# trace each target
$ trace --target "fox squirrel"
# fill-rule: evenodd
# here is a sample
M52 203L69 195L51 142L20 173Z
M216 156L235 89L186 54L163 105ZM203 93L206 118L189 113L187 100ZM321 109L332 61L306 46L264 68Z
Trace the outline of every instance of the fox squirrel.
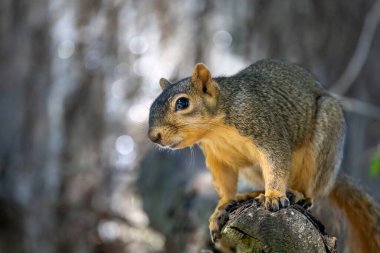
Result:
M210 230L213 240L219 239L220 229L217 219L230 201L254 197L269 210L276 211L289 205L289 201L286 195L287 190L293 191L309 201L321 196L329 196L339 207L343 209L354 228L351 241L358 239L352 252L380 252L380 210L374 200L354 187L345 177L337 176L341 161L345 132L345 122L341 106L337 100L329 95L313 77L310 73L296 65L274 60L260 60L230 77L212 77L207 67L201 63L195 65L192 76L181 80L173 84L164 78L160 78L160 85L163 91L150 107L148 138L164 147L175 149L183 148L198 144L204 153L207 166L211 171L215 188L220 198L216 208L210 219ZM251 182L263 188L264 193L237 194L237 184L239 172Z

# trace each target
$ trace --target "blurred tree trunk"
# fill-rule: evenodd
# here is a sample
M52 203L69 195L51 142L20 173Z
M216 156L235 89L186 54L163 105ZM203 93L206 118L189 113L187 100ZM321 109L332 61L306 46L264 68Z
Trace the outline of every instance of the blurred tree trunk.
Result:
M77 87L66 99L64 108L63 123L64 132L63 136L64 142L61 160L62 164L62 174L60 190L61 206L57 209L58 219L58 227L63 228L59 232L59 242L57 252L94 252L98 243L96 239L99 218L98 213L105 209L103 202L102 193L106 184L103 169L106 165L101 161L102 145L105 135L105 120L104 116L105 96L105 76L108 66L110 56L114 56L117 49L116 34L108 31L116 31L117 11L104 1L94 1L89 0L78 2L78 14L76 23L78 31L85 31L97 16L103 16L105 23L103 27L98 27L97 37L89 32L79 33L79 41L74 59L77 63L78 72L82 73L75 82L77 82ZM99 41L104 47L100 47Z
M49 96L51 85L52 46L49 10L49 1L45 0L30 1L14 0L1 1L0 26L0 119L2 124L0 138L0 252L73 252L94 252L99 245L96 235L99 215L106 208L101 194L105 186L101 156L102 143L104 135L104 110L105 98L104 77L107 72L114 69L110 57L114 57L117 49L116 33L105 33L116 29L117 9L106 1L80 1L77 8L77 29L82 32L97 17L104 17L104 26L98 28L96 35L81 32L74 59L79 75L73 75L74 88L65 101L61 120L64 140L60 155L54 158L50 149L49 114ZM55 163L62 171L54 171L49 162L52 159L58 159Z
M0 252L52 252L55 238L53 230L55 223L54 215L51 211L54 203L53 198L57 189L48 183L46 160L49 155L48 142L48 113L47 102L50 83L50 43L47 0L25 1L3 0L0 4L1 8L0 19L0 118L1 125L0 139Z

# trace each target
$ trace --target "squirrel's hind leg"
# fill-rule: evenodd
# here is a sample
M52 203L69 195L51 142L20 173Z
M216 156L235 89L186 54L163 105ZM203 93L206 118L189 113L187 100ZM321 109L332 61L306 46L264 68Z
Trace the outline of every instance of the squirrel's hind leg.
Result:
M310 186L311 192L307 193L308 197L313 197L327 194L330 190L334 183L341 163L345 131L345 123L343 113L338 101L330 96L322 96L317 101L317 108L314 132L311 141L311 147L315 160L315 166L314 185Z

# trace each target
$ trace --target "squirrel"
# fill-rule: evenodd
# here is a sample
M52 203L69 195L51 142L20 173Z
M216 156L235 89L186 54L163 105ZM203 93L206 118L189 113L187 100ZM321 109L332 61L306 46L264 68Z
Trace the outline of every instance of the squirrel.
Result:
M218 221L228 203L253 197L269 210L274 211L290 206L287 191L295 192L299 199L304 199L311 204L314 198L327 196L344 211L353 228L350 241L353 242L353 252L380 252L380 208L371 197L360 191L344 176L337 176L342 158L345 133L345 122L342 108L338 100L331 96L310 73L298 65L270 59L265 59L252 64L234 75L227 77L213 77L205 64L201 63L196 64L191 76L173 83L163 78L158 82L163 90L150 107L148 136L154 142L166 148L179 149L197 144L204 153L206 164L211 172L215 189L220 198L214 212L210 218L209 228L214 242L220 238L220 225ZM239 173L252 183L263 188L262 192L237 194L237 185Z

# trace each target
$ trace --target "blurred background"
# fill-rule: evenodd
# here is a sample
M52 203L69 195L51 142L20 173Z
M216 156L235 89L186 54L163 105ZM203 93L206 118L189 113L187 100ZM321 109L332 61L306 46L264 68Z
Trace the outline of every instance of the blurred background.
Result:
M208 239L207 220L216 202L216 196L211 186L210 176L203 164L203 157L197 148L175 152L159 151L146 138L149 105L160 92L158 81L161 76L173 81L190 75L195 62L206 62L214 75L229 75L262 58L275 58L298 63L312 72L325 87L340 97L344 106L348 127L342 170L351 175L370 194L380 201L380 28L380 1L370 0L301 1L197 0L180 1L160 0L151 1L139 0L0 0L0 252L77 253L95 252L102 253L211 252L212 248Z

